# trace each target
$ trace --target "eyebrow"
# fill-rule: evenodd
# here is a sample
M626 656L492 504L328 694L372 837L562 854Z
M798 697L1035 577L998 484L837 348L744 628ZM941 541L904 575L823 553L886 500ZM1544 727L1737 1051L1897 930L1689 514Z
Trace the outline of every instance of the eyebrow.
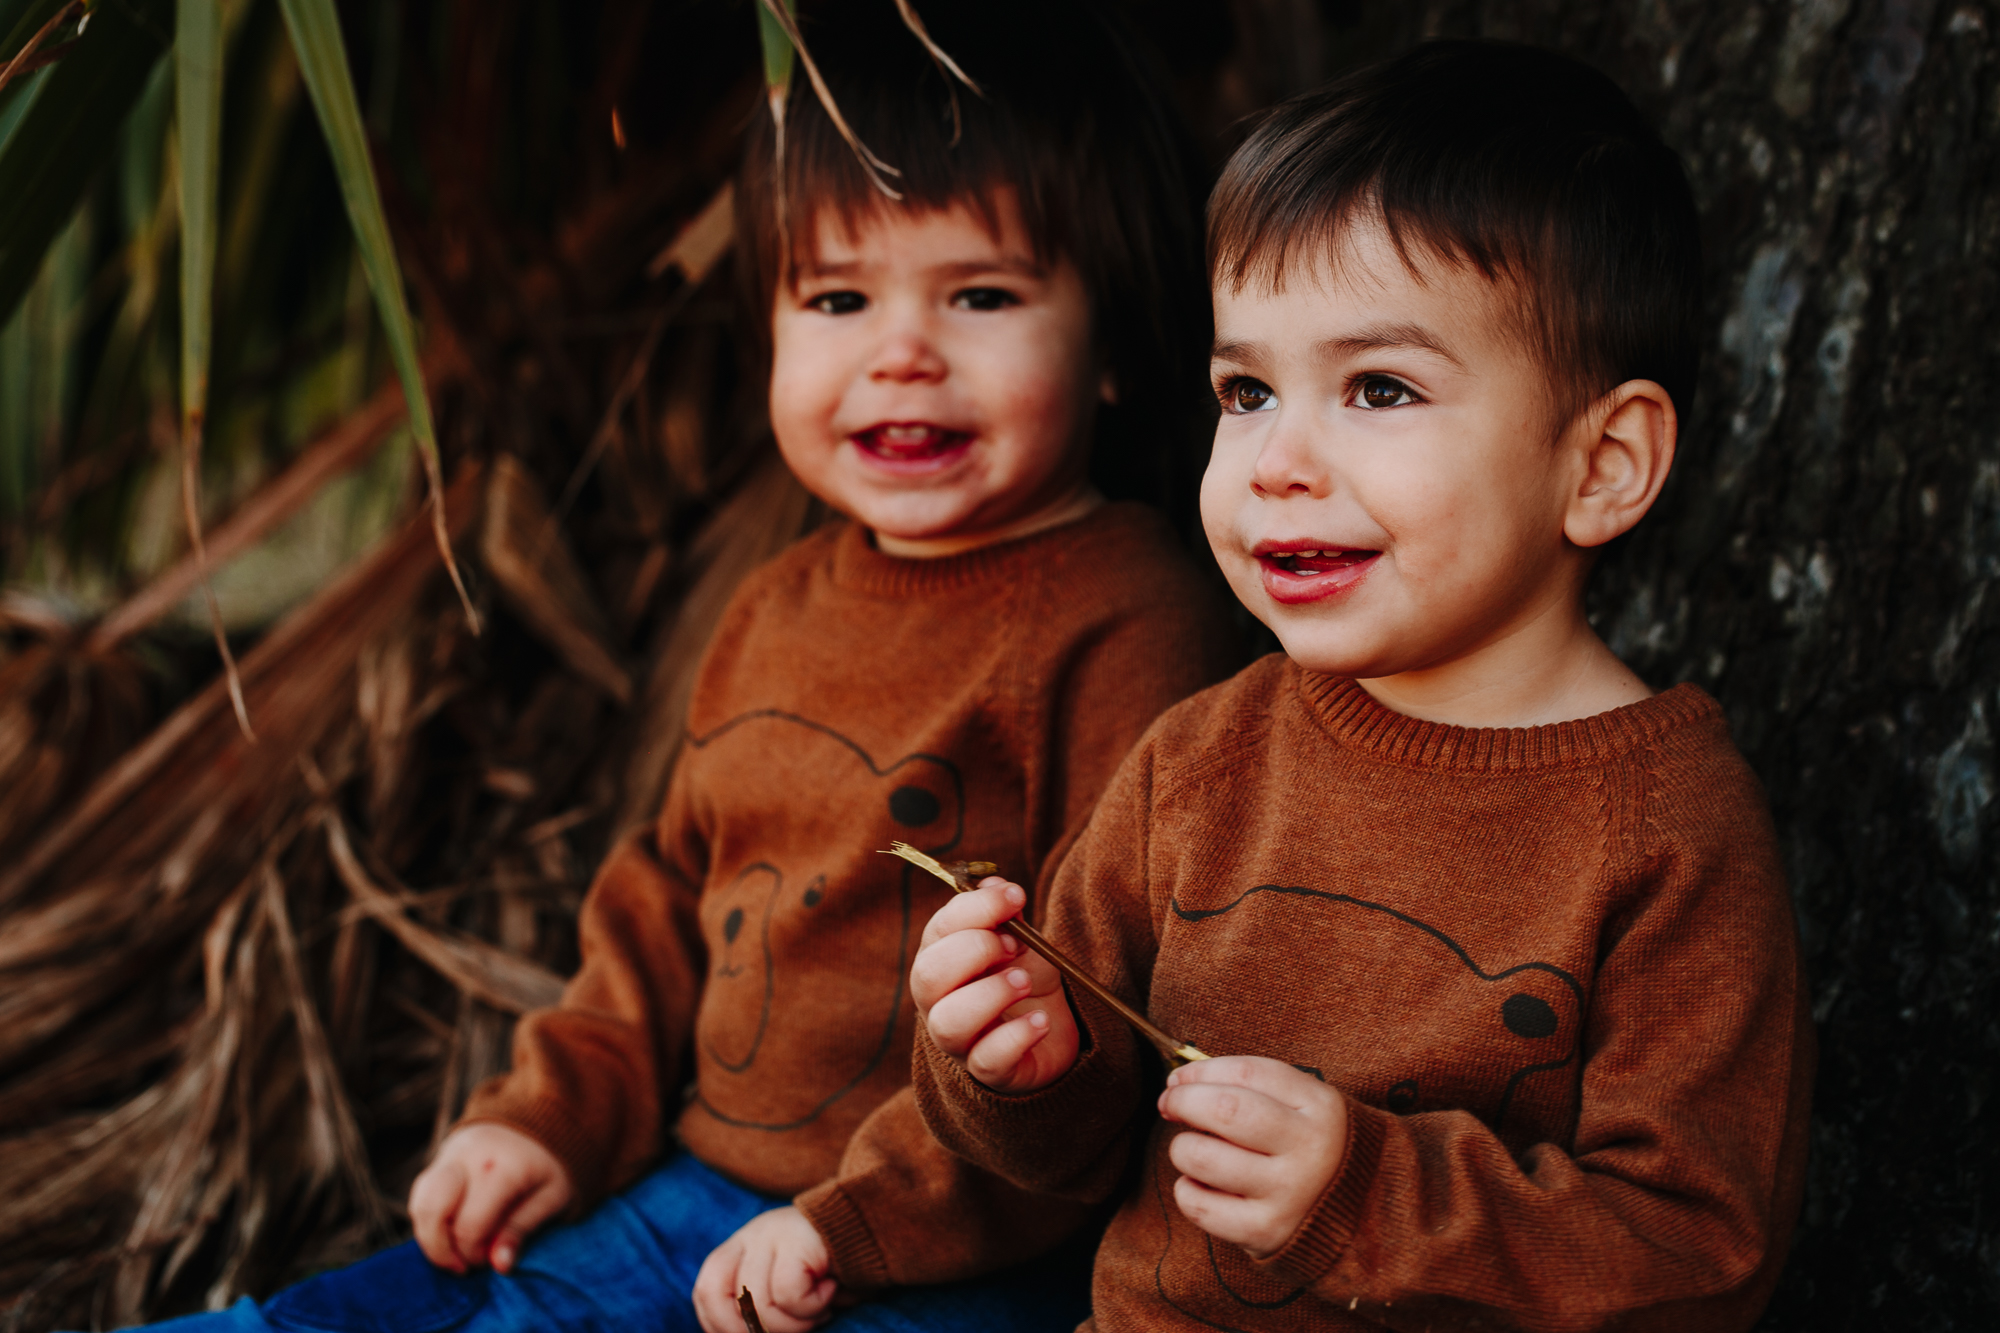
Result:
M1353 333L1323 340L1316 345L1315 350L1322 359L1335 360L1387 349L1416 349L1431 352L1463 370L1464 362L1444 341L1420 326L1401 324L1379 324L1367 326ZM1244 340L1218 340L1211 348L1211 360L1254 362L1266 351L1262 343Z
M1038 280L1047 277L1046 268L1030 259L1013 254L993 259L965 260L937 265L932 271L947 278L956 279L990 273L1005 273ZM800 266L801 277L814 279L843 278L858 274L864 268L857 260L834 263L812 263Z
M1378 324L1366 326L1352 333L1320 341L1315 350L1323 359L1338 360L1381 350L1410 349L1432 352L1462 370L1465 363L1443 340L1421 326L1409 324Z

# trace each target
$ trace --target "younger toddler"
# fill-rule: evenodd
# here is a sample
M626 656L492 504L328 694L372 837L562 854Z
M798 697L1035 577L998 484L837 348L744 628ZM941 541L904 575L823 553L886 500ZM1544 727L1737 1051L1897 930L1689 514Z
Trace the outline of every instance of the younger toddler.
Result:
M769 334L771 425L798 479L848 519L812 535L748 578L722 619L693 689L685 743L660 818L616 846L588 894L579 923L582 965L557 1007L521 1020L511 1071L481 1088L410 1194L416 1242L212 1318L219 1328L315 1330L691 1329L742 1330L736 1294L747 1285L772 1333L813 1328L859 1294L904 1290L839 1314L839 1328L1042 1330L1072 1327L1087 1307L1082 1270L1061 1265L945 1287L1043 1253L1085 1221L1087 1209L1035 1198L943 1151L923 1129L908 1091L915 1014L905 985L919 927L949 891L878 850L901 838L946 858L976 847L1033 881L1065 851L1124 751L1163 708L1228 672L1234 632L1222 607L1155 512L1102 498L1089 477L1094 442L1165 455L1196 420L1199 359L1208 329L1191 188L1164 103L1095 5L925 0L926 26L980 87L955 86L885 1L826 7L808 39L840 109L870 148L894 168L895 201L878 192L803 80L790 99L783 140L759 117L738 179L739 261Z

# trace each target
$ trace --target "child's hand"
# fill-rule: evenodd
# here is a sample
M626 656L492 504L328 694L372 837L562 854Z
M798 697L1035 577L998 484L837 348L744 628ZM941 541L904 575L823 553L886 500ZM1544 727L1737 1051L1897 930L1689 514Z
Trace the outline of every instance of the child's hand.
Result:
M758 1215L715 1249L703 1263L692 1292L695 1310L705 1333L745 1333L746 1326L740 1312L739 1293L747 1286L768 1333L804 1333L824 1321L838 1284L830 1274L830 1257L822 1237L799 1209L788 1206Z
M912 969L912 995L935 1043L981 1082L1000 1092L1024 1093L1048 1086L1074 1065L1079 1047L1079 1033L1059 975L1053 966L997 927L1021 912L1027 897L1019 886L991 876L977 890L957 896L931 919Z
M1158 1103L1161 1116L1196 1131L1175 1136L1168 1157L1182 1175L1174 1187L1180 1211L1209 1234L1241 1246L1259 1259L1276 1252L1294 1235L1341 1165L1347 1136L1345 1099L1337 1090L1289 1065L1268 1058L1236 1056L1196 1062L1172 1071Z
M528 1235L567 1206L575 1193L567 1170L553 1154L534 1138L500 1123L483 1123L460 1127L447 1136L431 1164L412 1183L409 1206L416 1239L429 1261L458 1274L489 1261L497 1272L510 1272Z

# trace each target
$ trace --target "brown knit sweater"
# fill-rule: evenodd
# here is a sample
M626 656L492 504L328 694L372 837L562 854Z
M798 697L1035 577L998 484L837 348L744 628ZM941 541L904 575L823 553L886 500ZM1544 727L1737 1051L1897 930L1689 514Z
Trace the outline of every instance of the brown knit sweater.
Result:
M1073 839L1122 755L1162 709L1228 672L1234 635L1222 607L1155 514L1134 505L1106 505L1079 522L957 557L917 561L881 555L858 524L813 534L752 576L739 591L708 649L690 705L688 736L658 822L613 851L587 897L579 923L582 965L557 1008L528 1015L517 1028L513 1069L476 1093L465 1119L502 1121L530 1133L566 1163L584 1206L633 1181L662 1155L670 1126L699 1160L760 1192L794 1196L829 1241L838 1277L860 1287L939 1280L1002 1265L1053 1242L1085 1213L1024 1196L940 1149L923 1128L907 1090L915 1019L906 979L920 930L950 890L878 850L901 838L948 859L978 852L1033 877Z
M1022 1185L1085 1201L1128 1190L1096 1262L1094 1320L1100 1330L1333 1329L1741 1330L1750 1327L1776 1279L1800 1199L1813 1047L1790 907L1761 790L1732 745L1717 704L1692 685L1586 720L1528 729L1473 730L1412 720L1379 706L1353 682L1312 675L1276 656L1167 713L1128 758L1052 886L1049 934L1171 1033L1211 1054L1257 1054L1299 1065L1348 1095L1351 1123L1344 1162L1292 1240L1264 1262L1195 1228L1174 1206L1167 1144L1177 1129L1149 1117L1158 1077L1145 1073L1129 1030L1093 1002L1077 1002L1087 1041L1079 1064L1049 1088L1019 1098L992 1094L925 1040L919 1044L916 1099L943 1143Z

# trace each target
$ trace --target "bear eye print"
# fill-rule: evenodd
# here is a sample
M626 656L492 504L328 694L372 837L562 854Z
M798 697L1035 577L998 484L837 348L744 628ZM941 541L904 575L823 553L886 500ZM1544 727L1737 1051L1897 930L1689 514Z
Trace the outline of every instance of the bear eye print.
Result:
M1518 1036L1530 1039L1541 1039L1555 1035L1560 1026L1560 1020L1554 1008L1541 998L1525 992L1517 992L1504 1001L1501 1007L1502 1022L1509 1031Z
M897 823L910 828L919 828L934 822L942 812L942 805L937 796L923 787L911 785L897 787L890 795L888 801L889 814Z

